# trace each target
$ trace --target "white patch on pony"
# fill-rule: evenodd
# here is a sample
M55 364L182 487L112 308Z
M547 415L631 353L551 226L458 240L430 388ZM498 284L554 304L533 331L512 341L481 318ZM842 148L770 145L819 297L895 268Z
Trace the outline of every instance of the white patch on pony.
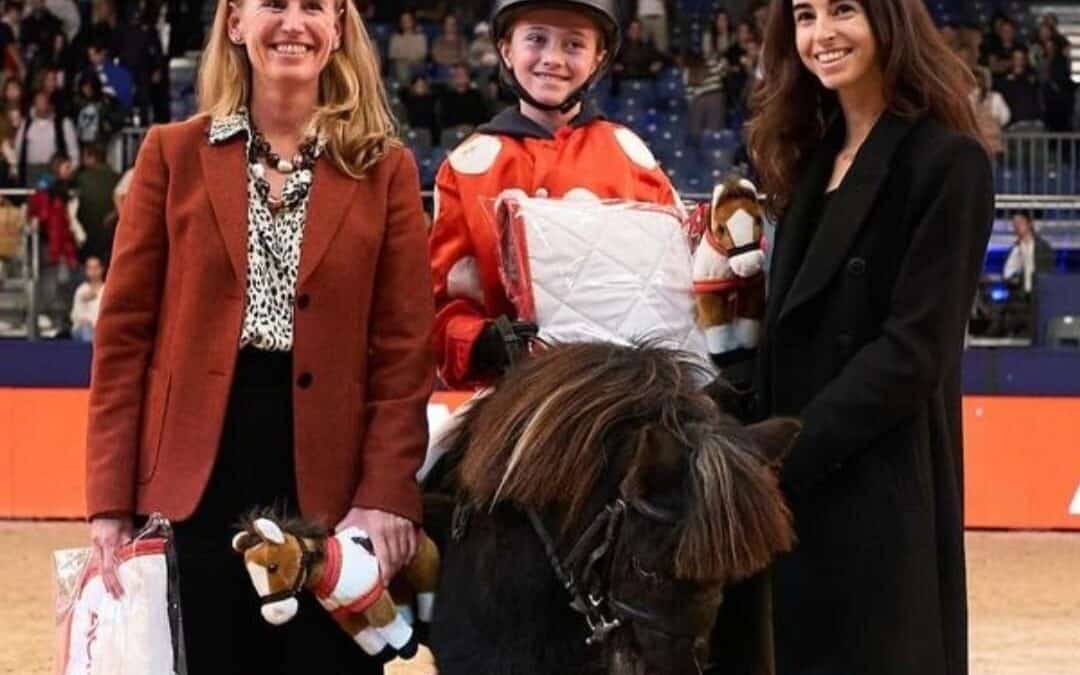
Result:
M577 187L570 190L564 195L563 199L570 201L582 201L597 202L601 201L598 195L583 187Z
M242 542L248 535L247 531L242 531L233 536L232 543L231 543L233 550L240 553L244 552L245 548L242 547Z
M374 656L383 650L387 643L375 628L368 626L353 636L354 641L368 654Z
M431 622L433 615L433 610L435 595L433 592L420 592L416 597L417 613L421 621L427 623Z
M732 271L738 276L744 278L750 277L758 273L763 269L765 260L765 254L760 248L732 257L729 261Z
M406 604L398 604L396 608L398 615L403 617L406 622L410 625L414 625L416 621L416 618L411 607Z
M739 319L735 325L735 333L737 341L741 347L749 349L757 346L760 338L760 322L753 319Z
M245 565L254 586L259 596L264 597L270 593L268 574L266 568L253 562L247 562Z
M259 518L253 524L255 529L263 538L272 543L280 545L285 543L285 538L284 534L278 525L269 519L263 518Z
M452 168L459 173L477 175L487 172L493 165L501 150L502 144L497 137L484 134L477 134L468 139L450 154L449 159Z
M623 127L619 127L614 132L614 136L623 150L632 161L647 170L652 170L657 168L658 164L654 156L643 141L634 132L627 128Z
M725 325L707 327L705 332L708 351L712 354L720 354L728 352L738 348L739 344L738 339L735 334L735 327L729 324Z
M404 619L401 615L397 615L391 622L383 626L377 628L380 634L390 645L396 649L401 649L408 643L411 638L413 633L413 629Z
M298 600L295 598L290 598L276 602L266 604L261 607L261 613L266 621L273 625L282 625L292 619L296 614L298 610Z
M731 236L734 246L738 247L753 243L755 219L751 214L740 208L729 217L725 225Z
M474 256L466 256L455 263L448 272L447 279L447 294L453 298L467 298L483 305L483 292L476 260Z
M747 179L741 179L738 184L743 188L753 193L756 199L759 195L757 189L753 182Z

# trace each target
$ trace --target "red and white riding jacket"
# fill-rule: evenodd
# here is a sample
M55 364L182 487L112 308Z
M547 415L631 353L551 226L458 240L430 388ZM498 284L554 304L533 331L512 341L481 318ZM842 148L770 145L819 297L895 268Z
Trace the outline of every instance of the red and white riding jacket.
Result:
M654 203L682 208L681 199L643 141L629 129L606 120L592 109L586 109L567 126L552 133L523 115L516 107L502 112L454 150L437 172L433 226L429 241L437 311L434 338L437 362L442 379L452 388L482 387L489 384L470 365L473 347L486 322L504 314L514 319L514 309L506 294L499 271L497 231L490 215L495 198L508 189L522 190L529 195L556 198L592 197Z

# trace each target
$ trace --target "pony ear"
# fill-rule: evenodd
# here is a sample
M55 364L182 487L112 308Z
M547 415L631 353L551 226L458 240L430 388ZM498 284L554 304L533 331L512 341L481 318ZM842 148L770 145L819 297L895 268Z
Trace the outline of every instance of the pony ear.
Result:
M269 542L280 545L285 543L285 538L284 534L278 525L274 522L266 518L257 518L253 524L257 533Z
M795 443L802 426L798 420L791 418L771 418L766 420L746 427L746 431L755 442L766 459L773 464L781 464Z
M255 543L251 534L246 531L240 531L232 538L232 546L233 550L239 553L243 553L248 549L252 547Z

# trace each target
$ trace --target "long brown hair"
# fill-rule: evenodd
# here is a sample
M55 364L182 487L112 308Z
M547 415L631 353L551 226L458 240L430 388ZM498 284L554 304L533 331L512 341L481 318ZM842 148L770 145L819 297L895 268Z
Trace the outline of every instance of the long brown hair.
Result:
M827 89L804 66L796 50L793 0L772 3L762 54L764 77L752 97L753 116L748 125L750 155L767 198L768 209L774 216L782 213L789 203L800 168L840 111L836 93ZM921 0L857 0L866 12L877 46L883 77L887 110L909 118L926 113L947 127L986 143L979 128L969 96L976 86L971 70L947 47Z

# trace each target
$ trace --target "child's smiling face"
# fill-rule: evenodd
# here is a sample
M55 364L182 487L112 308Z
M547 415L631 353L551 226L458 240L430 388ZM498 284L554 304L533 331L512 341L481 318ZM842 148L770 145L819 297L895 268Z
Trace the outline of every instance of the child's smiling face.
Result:
M526 11L515 19L508 38L501 41L499 47L503 59L523 88L541 104L556 106L561 105L571 94L584 85L604 60L606 53L601 43L601 33L595 22L578 12L555 8L540 8Z

